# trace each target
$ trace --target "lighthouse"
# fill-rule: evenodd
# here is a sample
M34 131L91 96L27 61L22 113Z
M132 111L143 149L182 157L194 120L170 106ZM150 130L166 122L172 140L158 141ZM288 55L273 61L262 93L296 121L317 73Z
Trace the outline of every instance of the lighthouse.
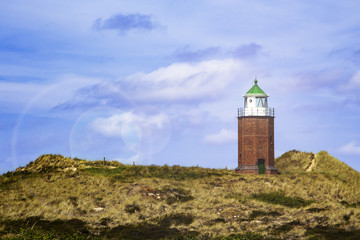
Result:
M238 173L243 174L278 174L277 170L274 165L274 108L268 108L268 95L258 86L258 82L255 78L254 85L244 96L244 108L238 108L238 167L234 170Z

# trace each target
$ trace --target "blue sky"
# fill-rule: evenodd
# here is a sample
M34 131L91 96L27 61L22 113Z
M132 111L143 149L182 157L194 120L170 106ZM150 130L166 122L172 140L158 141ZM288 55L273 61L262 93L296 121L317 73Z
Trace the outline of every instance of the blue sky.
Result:
M275 148L276 156L293 149L316 152L325 150L360 172L360 26L360 1L238 1L230 0L186 1L60 1L14 1L1 1L0 47L0 172L6 172L25 165L42 154L51 153L93 160L105 158L126 163L195 166L218 168L235 168L237 163L237 109L243 105L243 94L251 88L256 75L262 89L270 96L269 105L275 108Z

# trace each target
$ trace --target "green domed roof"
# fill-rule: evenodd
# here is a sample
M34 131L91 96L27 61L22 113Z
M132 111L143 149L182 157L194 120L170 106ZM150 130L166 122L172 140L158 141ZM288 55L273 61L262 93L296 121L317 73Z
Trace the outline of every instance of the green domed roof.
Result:
M245 96L249 96L253 95L260 96L268 97L268 96L257 84L258 81L255 79L254 83L255 83L253 87L247 92Z

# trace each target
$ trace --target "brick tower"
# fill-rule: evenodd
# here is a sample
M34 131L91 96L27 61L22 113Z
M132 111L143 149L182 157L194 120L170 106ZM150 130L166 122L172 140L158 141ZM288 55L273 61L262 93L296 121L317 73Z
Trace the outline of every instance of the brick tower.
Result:
M274 108L268 108L268 104L267 100L268 96L257 84L258 81L255 78L254 85L244 96L244 108L238 109L238 167L234 170L238 173L243 174L278 174L277 170L274 166Z

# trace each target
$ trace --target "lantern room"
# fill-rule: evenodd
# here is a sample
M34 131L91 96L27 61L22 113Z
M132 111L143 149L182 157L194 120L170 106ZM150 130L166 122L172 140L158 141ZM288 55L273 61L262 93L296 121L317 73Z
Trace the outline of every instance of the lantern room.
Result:
M238 112L239 117L240 116L269 116L274 117L274 109L272 108L268 108L268 102L267 98L270 97L258 86L258 82L255 78L254 85L244 96L244 108L240 108Z

